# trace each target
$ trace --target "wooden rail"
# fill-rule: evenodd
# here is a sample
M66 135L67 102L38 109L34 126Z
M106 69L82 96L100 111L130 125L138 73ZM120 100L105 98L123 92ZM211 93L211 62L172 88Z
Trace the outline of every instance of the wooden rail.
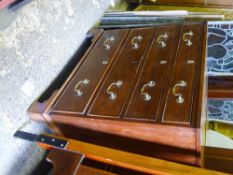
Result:
M233 76L209 76L208 79L208 97L211 98L233 98Z
M150 157L117 150L84 142L60 137L57 138L68 141L67 146L66 144L65 150L82 153L86 157L100 162L105 163L124 168L134 170L141 172L157 175L188 175L186 174L193 175L224 175L225 173L209 170L204 169L180 164L171 162ZM41 147L46 148L50 148L53 146L39 142L38 142ZM50 137L55 137L52 135L45 134Z

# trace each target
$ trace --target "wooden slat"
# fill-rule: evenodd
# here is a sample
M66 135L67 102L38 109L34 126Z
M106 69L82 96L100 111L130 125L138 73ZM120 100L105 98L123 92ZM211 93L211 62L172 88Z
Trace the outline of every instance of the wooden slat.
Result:
M233 98L233 76L209 76L208 79L208 97L211 98Z
M205 166L206 168L210 168L215 170L222 171L226 172L233 173L233 149L220 148L210 147L206 147L205 150Z
M81 164L84 157L82 154L69 151L60 150L56 149L52 149L46 158L47 161L52 163L53 164L53 168L52 173L54 175L62 175L60 174L72 175L76 174L78 170L78 168Z
M80 153L67 151L67 150L54 149L52 150L51 150L46 158L46 160L52 163L53 165L52 174L55 175L63 175L61 174L70 175L115 175L112 173L108 172L87 166L81 164L84 156L81 154Z
M195 140L196 133L201 129L186 127L182 128L178 126L166 125L145 123L141 123L128 121L104 120L102 119L88 118L74 117L54 115L52 118L53 122L62 124L66 124L70 126L80 127L82 128L94 130L94 131L117 135L122 137L126 137L143 141L154 143L171 146L184 149L196 151Z
M77 174L75 175L117 175L114 173L115 174L105 171L90 167L83 165L81 165L79 169Z
M224 175L225 173L218 172L190 166L180 164L171 162L136 154L126 152L108 148L75 140L68 139L68 144L65 149L75 152L79 152L85 155L85 157L98 161L109 164L113 165L146 173L158 175L188 175L186 174L193 175L201 174L210 175ZM48 145L44 144L39 144L43 147L48 148ZM53 137L55 136L49 135L47 135ZM65 140L65 138L59 138Z

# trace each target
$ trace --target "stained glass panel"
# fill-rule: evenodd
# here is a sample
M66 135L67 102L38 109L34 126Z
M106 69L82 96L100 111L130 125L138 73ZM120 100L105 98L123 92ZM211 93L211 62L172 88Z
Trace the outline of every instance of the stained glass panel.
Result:
M212 99L209 99L208 102L208 118L211 119L219 121L232 122L233 124L233 101L231 100Z
M233 76L233 22L211 22L209 23L208 24L208 48L207 53L208 59L207 57L208 69L208 74L232 74Z

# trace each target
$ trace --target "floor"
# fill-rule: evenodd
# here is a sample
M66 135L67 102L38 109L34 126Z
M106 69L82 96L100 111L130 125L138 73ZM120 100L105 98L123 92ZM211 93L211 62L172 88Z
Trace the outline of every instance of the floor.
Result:
M36 145L22 140L13 138L12 135L18 129L35 133L39 133L47 129L45 125L30 121L26 111L30 104L37 98L56 76L72 56L83 40L87 32L99 19L105 10L110 4L110 0L91 0L87 1L83 0L51 0L47 1L43 0L34 0L14 12L7 10L0 11L0 100L0 131L1 135L0 140L0 152L2 153L0 157L0 175L14 175L12 174L23 175L28 174L35 166L44 154Z

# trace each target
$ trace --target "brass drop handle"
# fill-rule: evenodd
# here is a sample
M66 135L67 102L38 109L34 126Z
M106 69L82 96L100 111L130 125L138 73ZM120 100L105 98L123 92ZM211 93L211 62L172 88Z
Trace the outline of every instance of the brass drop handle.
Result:
M182 80L181 81L174 85L173 89L172 90L173 95L177 97L176 100L176 102L180 104L184 102L184 98L182 94L181 93L177 93L176 91L178 86L179 87L185 87L187 85L186 81Z
M143 85L140 92L141 92L141 94L144 98L145 101L150 101L152 97L151 96L148 92L145 92L146 87L154 87L155 86L155 82L153 81L149 81L149 82Z
M77 96L82 96L83 94L83 90L82 92L80 88L81 84L86 85L90 83L90 80L86 79L83 80L79 81L74 88L75 93L76 91Z
M165 48L167 45L166 40L167 42L168 37L167 33L162 34L164 35L159 35L157 39L157 43L161 46L159 47Z
M107 94L108 94L110 99L113 100L115 100L117 97L116 93L112 92L111 89L114 85L115 86L119 88L122 86L123 82L124 81L119 80L116 82L111 83L107 89Z
M141 42L143 38L141 35L137 35L139 36L134 36L131 40L131 44L133 45L133 49L138 49L139 47L139 42Z
M104 43L103 44L106 50L109 50L111 47L110 43L114 41L115 39L113 36L108 38L104 41Z
M192 31L190 29L190 31L183 34L183 38L182 36L184 43L185 41L187 46L191 46L192 44L191 37L194 35Z

